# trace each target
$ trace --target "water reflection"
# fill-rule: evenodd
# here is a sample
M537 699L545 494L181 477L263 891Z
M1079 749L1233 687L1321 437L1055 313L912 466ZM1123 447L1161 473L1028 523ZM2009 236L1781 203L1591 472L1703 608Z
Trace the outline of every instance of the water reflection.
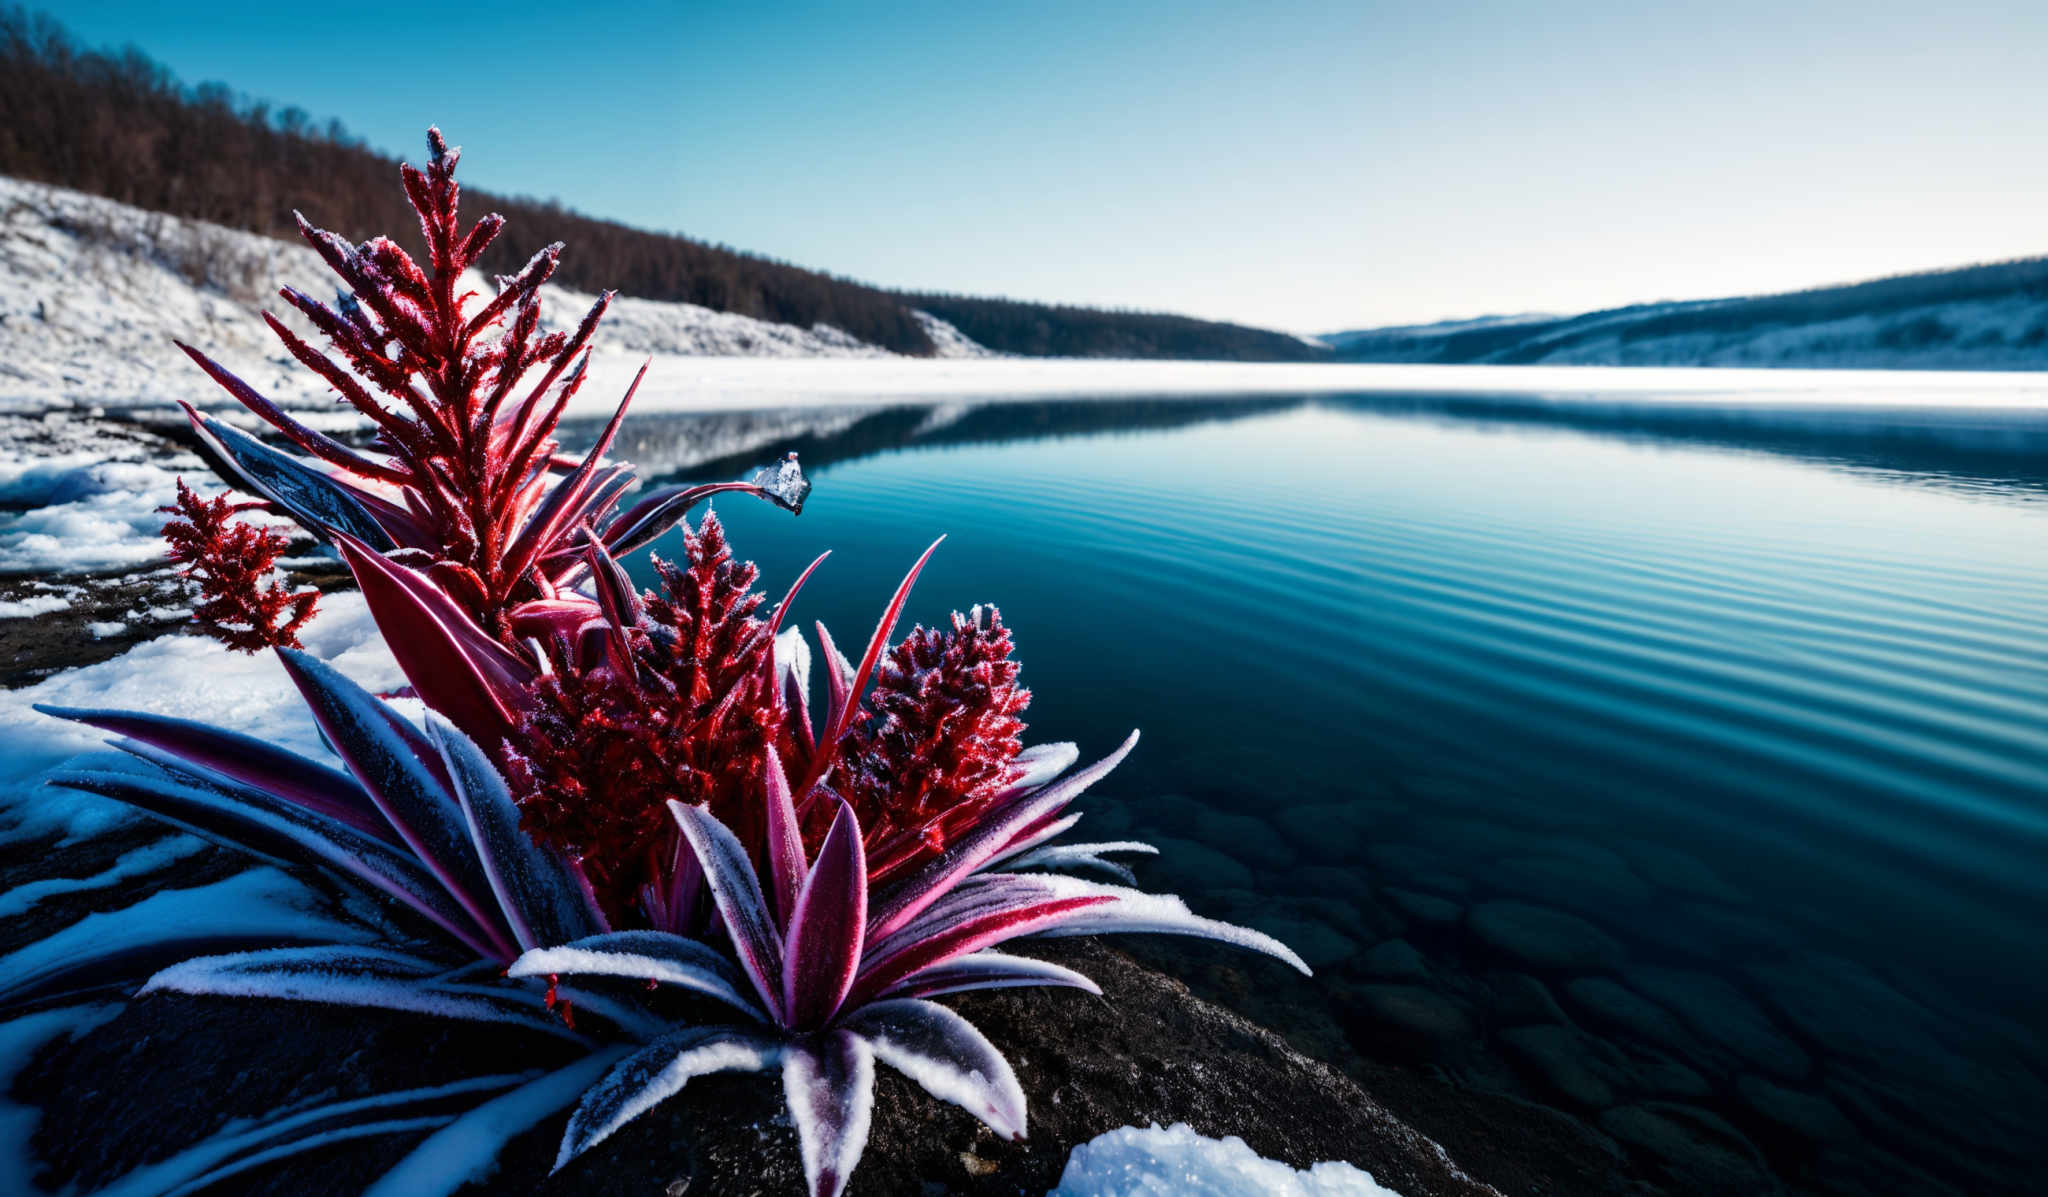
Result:
M2033 501L2048 493L2048 414L1987 408L1901 409L1897 407L1722 405L1700 402L1565 401L1513 394L1381 393L1346 396L1087 400L751 410L731 413L655 413L638 415L621 430L619 456L637 463L649 479L733 477L779 452L798 450L809 469L907 447L1002 443L1106 432L1168 429L1310 406L1465 422L1472 426L1566 428L1625 440L1769 453L1908 485L1957 490L2002 501ZM576 447L593 440L601 420L565 422L562 439Z
M819 489L800 520L748 502L718 510L775 592L822 548L838 549L797 616L864 632L903 568L941 531L954 534L919 584L912 619L995 598L1019 638L1034 737L1105 749L1137 722L1147 736L1083 824L1090 837L1149 839L1164 848L1146 883L1286 938L1319 968L1314 981L1197 948L1181 956L1199 984L1338 1062L1409 1060L1464 1087L1547 1105L1675 1191L2024 1192L2045 1164L2038 1128L2048 1111L2048 976L2039 951L2048 887L2048 516L2040 462L2048 431L1950 415L1839 418L1825 434L1809 413L1592 410L1518 400L1366 399L1029 404L770 414L700 445L712 423L678 418L626 450L688 477L733 475L791 447L803 453Z

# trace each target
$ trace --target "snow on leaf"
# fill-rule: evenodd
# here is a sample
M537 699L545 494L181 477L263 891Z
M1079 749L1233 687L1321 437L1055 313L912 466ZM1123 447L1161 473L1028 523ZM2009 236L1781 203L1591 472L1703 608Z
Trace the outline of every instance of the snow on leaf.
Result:
M158 972L138 993L165 992L274 999L400 1010L449 1019L507 1024L553 1036L578 1037L558 1020L547 1015L529 994L507 988L427 984L444 965L383 948L344 945L266 950L196 958Z
M996 988L1054 986L1077 988L1100 996L1101 990L1091 979L1077 971L1046 961L986 950L928 967L912 974L883 991L881 997L927 998L949 993Z
M490 1100L453 1120L427 1137L364 1192L364 1197L446 1197L471 1182L487 1177L496 1164L497 1155L510 1140L572 1102L630 1049L624 1045L596 1052Z
M783 1080L786 1100L798 1133L800 1151L812 1197L836 1197L844 1188L863 1151L870 1127L873 1103L874 1051L865 1039L845 1031L832 1031L787 1046L783 1058Z
M1023 1138L1026 1124L1026 1098L1013 1070L995 1046L963 1017L944 1007L928 1001L903 999L872 1003L843 1021L844 1029L867 1040L878 1060L905 1074L934 1096L960 1106L1008 1140Z
M726 958L700 941L659 931L631 930L603 934L558 946L533 950L522 955L506 972L510 977L571 976L621 977L670 984L720 1000L756 1018L766 1018L757 1001L746 994L747 982Z

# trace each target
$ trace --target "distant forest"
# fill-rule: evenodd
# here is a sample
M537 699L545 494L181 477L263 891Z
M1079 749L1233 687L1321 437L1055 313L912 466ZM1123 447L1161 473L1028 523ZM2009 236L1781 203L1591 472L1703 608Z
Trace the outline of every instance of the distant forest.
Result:
M140 207L268 235L296 238L291 211L357 240L382 232L416 243L419 231L396 182L395 162L350 135L337 119L318 123L305 110L247 99L216 82L184 87L166 68L133 48L107 53L81 48L56 20L18 7L0 6L0 174L64 186ZM910 309L930 298L973 339L1000 352L1034 355L1291 359L1311 355L1306 346L1283 334L1182 318L954 297L908 296L721 246L581 215L556 203L470 191L470 212L500 211L509 222L481 264L488 271L509 274L548 242L568 243L555 280L570 288L676 301L804 328L823 323L899 353L930 354L934 347Z

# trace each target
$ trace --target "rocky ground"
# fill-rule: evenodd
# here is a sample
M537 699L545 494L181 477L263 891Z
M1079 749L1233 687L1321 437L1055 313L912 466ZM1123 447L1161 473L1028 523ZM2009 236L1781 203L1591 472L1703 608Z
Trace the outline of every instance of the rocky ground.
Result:
M1013 1144L885 1069L879 1083L876 1121L852 1193L1040 1193L1057 1181L1071 1147L1121 1125L1184 1122L1211 1136L1238 1135L1259 1153L1299 1166L1332 1159L1350 1161L1407 1197L1498 1194L1462 1171L1435 1143L1396 1117L1351 1079L1290 1049L1274 1034L1191 994L1180 984L1103 945L1079 941L1040 945L1036 952L1082 969L1103 984L1103 998L1056 990L1003 991L960 998L955 1005L1002 1048L1016 1067L1031 1104L1030 1137ZM35 1141L50 1183L90 1188L239 1118L316 1098L337 1099L504 1070L509 1053L523 1066L545 1065L561 1053L560 1045L396 1015L292 1004L154 995L134 1002L95 1032L44 1053L16 1085L16 1097L44 1110ZM550 1179L560 1116L514 1141L495 1176L474 1191L597 1194L797 1192L802 1184L795 1139L771 1078L733 1075L703 1079ZM263 1169L225 1187L252 1195L352 1192L405 1152L411 1137L352 1142Z

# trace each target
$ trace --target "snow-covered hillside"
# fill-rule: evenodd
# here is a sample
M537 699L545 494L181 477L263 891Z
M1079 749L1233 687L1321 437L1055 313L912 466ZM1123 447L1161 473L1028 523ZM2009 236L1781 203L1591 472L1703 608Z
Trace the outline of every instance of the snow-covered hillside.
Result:
M1567 317L1525 315L1325 334L1339 358L1353 361L1509 365L1775 367L1909 370L2037 370L2048 368L2048 259L2033 259L1891 278L1780 295L1640 305Z
M318 402L325 387L290 360L260 320L259 311L290 312L274 295L280 285L294 285L324 297L332 277L311 251L303 246L145 211L74 191L0 177L0 406L18 411L76 404L119 406L163 403L174 398L209 398L209 387L172 344L174 338L195 344L283 403ZM623 298L616 300L597 342L612 353L778 357L867 358L894 356L828 326L801 329L685 304ZM943 357L980 357L989 352L938 319L918 314ZM593 297L552 287L545 293L545 316L554 325L574 325Z

